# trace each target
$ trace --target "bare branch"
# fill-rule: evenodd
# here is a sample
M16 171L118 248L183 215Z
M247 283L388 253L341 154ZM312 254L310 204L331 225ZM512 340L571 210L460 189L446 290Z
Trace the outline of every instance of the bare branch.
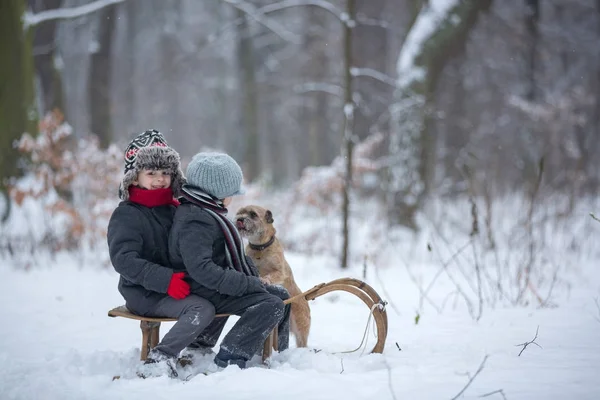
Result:
M315 6L323 9L328 11L334 15L338 20L342 21L342 14L344 13L333 4L327 1L321 0L284 0L279 2L262 7L257 10L259 12L263 14L267 14L283 10L287 8L302 6Z
M382 290L384 294L388 300L388 303L396 313L396 314L400 316L401 314L399 310L395 305L391 299L393 299L392 298L387 291L382 279L379 275L379 270L377 265L374 266L375 271L375 275L381 286ZM400 347L396 344L398 348Z
M501 395L504 400L508 400L507 399L503 391L503 389L498 389L500 390L496 390L489 393L484 394L478 397L484 398L482 397L487 397L498 393Z
M343 97L343 88L338 85L321 82L306 82L304 83L295 85L293 90L297 93L321 92L330 94L339 97Z
M393 387L392 382L391 368L387 362L387 361L384 357L384 363L386 368L388 372L388 386L393 400L397 400ZM396 342L396 346L397 345L399 349L399 347Z
M378 19L374 19L366 17L364 14L358 14L356 20L359 25L380 27L384 29L386 29L390 28L390 23L389 25L388 21Z
M66 8L61 8L43 11L38 13L25 12L23 18L24 28L26 29L46 21L62 19L71 19L87 15L111 5L124 2L126 0L97 0L90 3L76 7Z
M590 213L590 215L592 218L593 219L599 222L600 222L600 218L599 220L593 213Z
M555 286L558 280L559 265L556 265L555 271L554 271L552 280L546 298L541 302L540 307L548 307L553 308L557 306L555 304L550 302L550 299Z
M248 2L237 0L220 0L244 12L246 15L273 32L284 40L297 44L301 44L301 40L300 36L293 33L283 27L283 26L273 19L264 17L264 12L260 12L256 6Z
M539 325L537 326L535 337L530 341L528 341L524 343L515 345L516 346L523 346L523 347L519 353L518 356L520 356L523 352L530 344L534 344L539 347L542 348L542 346L541 346L537 343L535 341L537 338L539 330Z
M461 396L471 384L478 375L483 369L486 361L488 359L489 355L485 355L485 356L477 370L469 379L467 383L459 393L454 397L450 400L455 400Z
M470 239L453 254L448 260L443 262L441 267L433 278L425 290L423 295L427 295L434 285L437 280L453 261L471 244L472 239ZM430 244L428 248L431 248ZM422 304L422 298L420 302Z
M467 294L466 294L457 280L452 274L448 268L443 268L439 270L445 272L447 276L456 288L458 293L463 297L469 313L472 318L475 319L474 308L472 301ZM457 260L463 249L462 248L454 254L457 257L453 257L447 262L449 263L454 260L459 270L466 279L467 283L474 293L478 293L475 288L468 278L467 274L461 267ZM434 224L431 226L433 227L449 249L451 248L448 240L444 238L442 234ZM442 258L436 245L432 246L430 245L430 251L434 250L438 258L443 264ZM426 297L429 286L426 291L421 290L421 295ZM471 243L469 240L465 246ZM422 303L422 297L420 300L420 306Z
M381 72L374 69L368 68L362 68L352 67L350 72L353 77L369 77L389 85L393 87L397 87L397 80Z

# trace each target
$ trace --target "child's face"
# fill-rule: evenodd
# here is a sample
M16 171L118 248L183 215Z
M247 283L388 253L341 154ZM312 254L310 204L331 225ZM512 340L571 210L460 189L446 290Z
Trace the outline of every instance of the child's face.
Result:
M169 188L171 184L171 176L169 172L161 169L155 170L144 169L138 173L137 179L132 184L148 190L152 190L165 188Z
M232 197L228 197L222 200L222 202L224 207L228 207L231 203L232 199Z

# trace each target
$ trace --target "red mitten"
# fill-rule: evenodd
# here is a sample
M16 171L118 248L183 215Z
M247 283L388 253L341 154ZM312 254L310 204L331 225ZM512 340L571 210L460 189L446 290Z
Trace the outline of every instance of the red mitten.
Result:
M190 294L190 287L188 283L184 281L185 272L177 272L172 275L167 291L167 294L173 298L179 300L183 299Z

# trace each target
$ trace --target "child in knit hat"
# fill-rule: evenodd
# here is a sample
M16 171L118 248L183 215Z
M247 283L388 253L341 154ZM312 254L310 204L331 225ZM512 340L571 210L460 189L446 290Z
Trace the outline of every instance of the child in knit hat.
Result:
M256 268L245 254L242 240L235 226L227 217L227 209L232 197L243 193L242 184L243 176L241 168L233 158L224 153L200 153L193 157L186 170L187 183L183 185L181 203L176 211L169 239L169 249L171 262L176 269L185 269L192 279L190 283L192 293L207 299L215 306L216 312L238 315L239 319L223 339L213 362L221 368L233 364L245 369L247 362L262 346L266 338L274 327L278 326L278 345L280 352L288 347L289 337L289 306L282 301L290 296L282 287L265 286L260 279ZM215 344L225 319L216 319L206 331L205 340Z
M126 307L135 314L152 317L169 317L179 319L157 346L151 350L145 363L137 372L142 377L166 374L177 377L176 358L183 349L211 323L215 314L214 306L207 300L195 295L190 295L190 285L184 280L186 272L176 272L171 267L168 255L168 236L176 208L179 203L173 196L179 194L184 181L178 153L170 148L160 132L151 129L142 133L130 142L125 152L125 172L119 190L119 195L122 200L110 218L107 235L110 258L115 270L120 274L118 288L126 302Z

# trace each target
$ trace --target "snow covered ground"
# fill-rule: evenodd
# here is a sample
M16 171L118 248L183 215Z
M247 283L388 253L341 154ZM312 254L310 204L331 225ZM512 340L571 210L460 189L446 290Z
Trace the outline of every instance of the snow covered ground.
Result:
M591 399L600 399L600 311L593 300L600 295L600 280L591 267L573 278L570 294L555 308L485 308L481 319L476 323L462 307L446 307L441 314L431 310L421 314L420 320L414 324L420 295L402 267L367 271L367 281L388 301L389 331L384 354L334 353L356 348L361 340L368 316L368 308L352 295L339 292L324 296L311 303L313 322L309 345L321 352L293 348L275 356L269 369L255 363L255 367L243 371L234 366L215 374L191 376L188 381L163 378L144 379L132 378L139 358L140 331L137 323L129 320L107 318L107 310L123 303L116 289L117 276L111 269L79 268L75 257L62 256L26 272L15 270L10 261L2 261L0 272L0 399L169 399L215 398L222 399L451 399L459 393L487 356L483 369L463 394L461 398L476 398L501 390L486 397L490 399ZM362 266L357 265L349 271L339 271L333 258L287 253L300 287L307 289L318 283L344 276L362 277ZM420 276L431 278L436 271L434 265L413 265ZM542 348L530 344L519 357L521 347L515 345L532 339L539 325L539 334L536 341ZM434 301L442 301L443 289L431 293ZM369 346L375 343L370 329ZM114 375L123 377L112 381Z
M452 399L456 397L468 399L600 399L600 247L598 243L600 224L589 217L589 212L600 208L598 201L582 202L568 219L552 219L560 210L560 202L553 199L536 208L534 236L528 236L521 218L528 209L518 197L499 203L492 222L496 251L485 251L485 230L471 250L463 244L471 242L470 204L441 202L427 211L421 223L425 228L420 236L384 229L385 214L374 204L356 201L352 213L352 266L344 272L338 265L340 221L335 204L320 200L317 207L306 207L306 200L250 192L238 204L260 204L273 210L278 234L288 249L286 255L300 287L306 290L319 283L348 276L366 280L388 303L389 330L384 354L365 354L364 348L349 353L361 343L370 312L359 299L345 292L330 293L311 302L312 326L308 349L292 348L273 357L269 369L255 359L246 371L234 367L206 376L198 373L212 362L207 356L180 381L163 377L142 380L134 376L139 360L140 328L136 321L107 317L107 310L124 303L117 290L118 276L108 264L105 245L101 242L97 250L82 249L75 254L49 256L24 250L10 258L0 251L0 400L141 399L282 399L292 400L325 399ZM25 203L0 230L1 247L13 237L35 239L54 226L48 223L38 205ZM533 291L517 307L514 303L517 272L526 264L532 265L532 283L550 307L540 308ZM373 329L368 330L366 349L374 345ZM536 342L525 349L517 345L533 339L539 326ZM479 321L478 286L484 302ZM476 282L475 265L481 268L481 285ZM494 284L501 283L504 294L499 297ZM164 324L161 331L164 335L171 324ZM479 370L471 385L462 390Z

